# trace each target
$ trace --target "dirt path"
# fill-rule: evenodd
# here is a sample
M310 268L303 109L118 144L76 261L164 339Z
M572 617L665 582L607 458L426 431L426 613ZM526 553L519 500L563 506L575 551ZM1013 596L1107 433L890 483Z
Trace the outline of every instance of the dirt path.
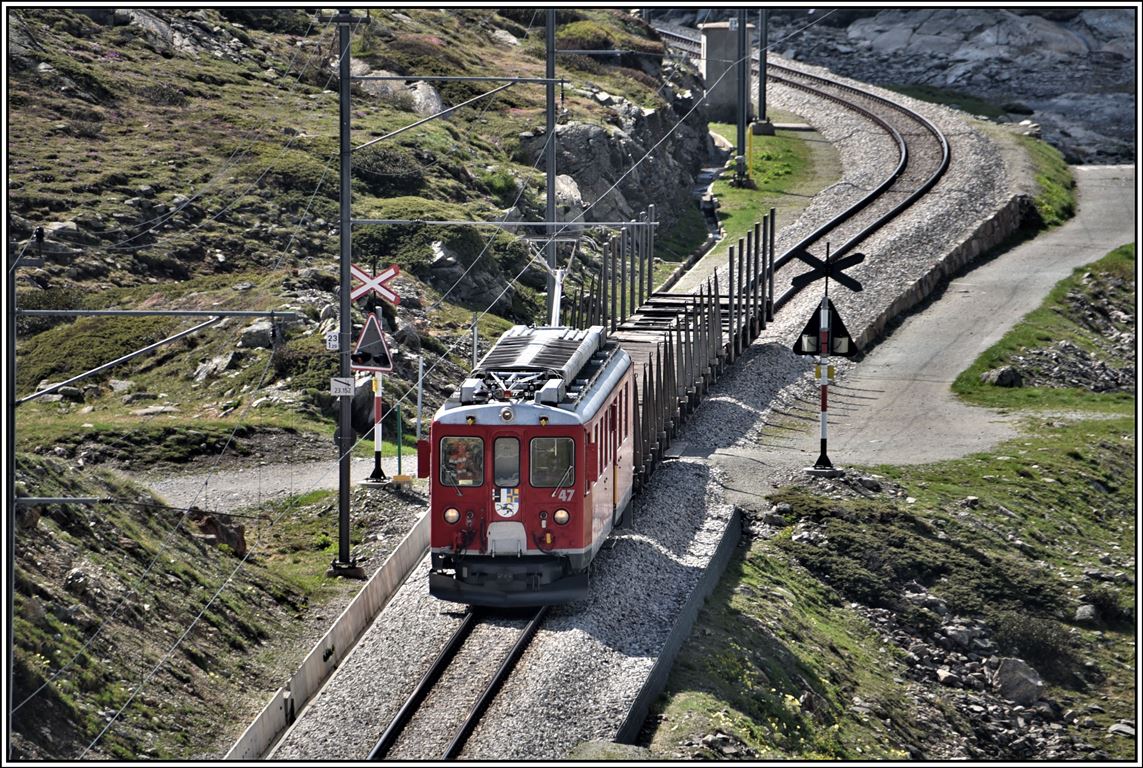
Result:
M189 474L133 475L132 479L148 487L176 508L193 504L207 509L225 511L258 504L269 500L321 489L336 489L338 485L338 463L332 458L326 461L310 461L290 463L263 463ZM351 464L351 477L356 484L369 476L373 470L374 460L354 457ZM403 455L402 468L405 474L416 475L416 452L409 451ZM386 457L381 464L383 469L389 477L397 473L397 458Z
M1073 168L1078 188L1078 214L1068 223L1010 250L951 282L940 298L902 324L849 374L832 393L831 402L844 407L829 436L829 455L836 464L903 464L926 463L984 450L1016 434L1011 418L993 410L965 405L954 397L949 388L956 376L1022 318L1041 303L1055 283L1071 274L1072 269L1099 259L1115 247L1135 241L1135 166L1082 166Z

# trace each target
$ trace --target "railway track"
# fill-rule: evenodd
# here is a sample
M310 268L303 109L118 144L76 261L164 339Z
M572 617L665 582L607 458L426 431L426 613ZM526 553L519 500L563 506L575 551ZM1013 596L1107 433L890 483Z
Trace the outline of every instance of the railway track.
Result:
M656 466L662 462L675 433L706 392L765 325L765 299L768 294L775 310L790 300L793 289L778 296L759 289L757 246L744 261L741 244L737 251L737 267L714 276L702 290L687 294L652 293L631 315L614 317L605 312L610 297L614 314L614 258L599 284L612 283L610 292L588 300L605 322L641 371L633 429L638 437L634 469L640 489L645 489ZM468 614L401 706L391 699L393 689L405 687L415 672L393 668L388 675L385 710L397 712L369 753L370 759L451 759L461 754L466 741L545 616L541 611L528 622ZM884 99L783 67L773 73L787 85L845 105L886 135L899 150L898 163L884 178L872 180L873 188L780 255L773 251L773 227L769 235L770 253L778 270L795 259L798 248L813 248L816 256L824 256L824 242L831 242L831 257L852 249L934 186L948 164L948 142L922 117ZM366 730L382 726L368 720L369 712L345 710L336 718L341 738L361 756L374 738ZM286 756L299 756L305 739L321 744L332 728L318 717L290 737ZM356 683L341 682L346 694L329 697L350 702ZM428 635L407 638L410 643L422 644ZM416 620L422 629L429 625L428 614ZM340 729L351 719L355 733ZM787 266L782 277L802 270ZM486 728L479 729L477 741L485 740Z
M532 612L529 619L498 619L478 609L470 608L460 624L389 723L368 756L370 762L388 759L454 759L460 755L469 737L541 625L548 611L546 606ZM464 698L463 691L474 692L482 670L493 669L482 689L466 710L457 708ZM489 646L505 651L501 654L488 650ZM441 750L437 755L425 753L435 748ZM458 710L462 716L457 725Z
M778 83L830 101L865 118L890 138L898 154L898 161L894 169L865 195L824 223L774 260L775 279L792 277L795 269L782 269L797 258L797 254L813 248L817 257L824 258L826 242L830 243L830 258L842 257L931 190L948 168L950 157L948 141L939 129L925 117L903 105L869 91L783 66L767 63L768 81ZM656 29L668 45L689 55L700 55L701 45L696 34L682 28L660 27ZM775 310L789 302L798 291L792 286L773 298ZM758 60L754 54L752 72L758 74Z

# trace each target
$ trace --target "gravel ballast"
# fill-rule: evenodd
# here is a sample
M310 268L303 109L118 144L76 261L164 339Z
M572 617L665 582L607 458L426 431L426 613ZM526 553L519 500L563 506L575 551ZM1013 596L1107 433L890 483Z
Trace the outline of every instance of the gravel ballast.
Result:
M789 303L713 390L679 435L675 448L683 457L663 463L645 493L635 500L633 526L617 532L593 565L591 599L554 610L465 749L464 757L479 759L561 759L582 740L613 739L666 642L679 612L734 516L723 490L741 482L718 468L717 454L762 441L761 430L775 412L813 394L807 374L813 360L792 355L789 346L821 298L813 287ZM952 110L890 95L922 112L945 132L951 145L952 165L932 193L858 247L868 259L850 272L865 284L864 292L830 291L855 338L1012 196L1030 191L1024 176L1018 182L991 140ZM326 687L305 710L272 756L279 759L364 759L383 728L460 620L460 607L427 596L427 562L422 562ZM876 184L895 163L895 153L886 153L884 135L832 104L774 85L770 96L775 107L800 114L839 149L845 178L819 195L795 224L779 224L778 253L784 252L837 210ZM787 449L771 463L760 462L750 487L760 489L807 463L805 453Z

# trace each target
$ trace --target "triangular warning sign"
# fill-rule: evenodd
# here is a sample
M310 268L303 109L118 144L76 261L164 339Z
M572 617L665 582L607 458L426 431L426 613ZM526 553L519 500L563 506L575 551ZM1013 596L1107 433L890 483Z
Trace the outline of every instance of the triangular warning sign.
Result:
M827 306L829 317L830 350L825 352L819 350L820 343L821 317L820 307L815 308L807 324L793 346L793 350L796 354L805 355L830 355L848 357L854 357L858 351L832 301L827 298Z
M392 359L376 315L370 313L353 351L350 356L352 370L357 371L390 372L393 366Z

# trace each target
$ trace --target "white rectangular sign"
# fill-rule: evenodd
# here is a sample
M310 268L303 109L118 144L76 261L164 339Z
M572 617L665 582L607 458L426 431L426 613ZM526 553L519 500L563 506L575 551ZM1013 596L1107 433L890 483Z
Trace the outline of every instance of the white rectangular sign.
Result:
M339 331L330 331L325 334L325 345L327 350L332 351L339 351Z
M330 394L334 396L348 396L352 397L354 394L354 381L353 377L340 378L338 377L332 377L330 380Z

